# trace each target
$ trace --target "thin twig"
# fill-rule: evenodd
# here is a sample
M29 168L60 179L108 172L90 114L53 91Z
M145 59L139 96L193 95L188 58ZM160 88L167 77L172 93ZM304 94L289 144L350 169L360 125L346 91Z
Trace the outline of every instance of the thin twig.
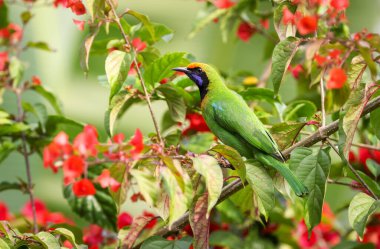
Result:
M358 173L355 169L351 164L350 162L346 161L347 164L349 168L352 172L358 179L358 180L365 189L377 200L379 200L379 198L377 196ZM333 145L329 139L326 139L326 140L333 149L336 152L339 157L340 155L340 154L337 148Z
M325 71L323 69L320 82L321 102L321 106L322 120L322 128L326 126L326 120L325 103L325 97L324 80L324 75Z
M127 35L124 31L124 30L121 24L120 19L113 4L111 0L107 0L107 2L111 8L112 11L115 17L114 20L118 26L121 33L126 43L130 49L133 53L133 62L135 66L137 74L140 80L144 93L150 113L151 117L153 121L159 142L163 148L164 144L156 118L152 108L152 106L148 92L138 64L137 57L137 53L131 44Z
M328 180L327 182L330 184L334 184L339 185L346 186L357 189L363 189L366 188L361 185L353 183L347 183L333 180L329 179Z
M325 136L322 136L322 134L329 136L337 131L339 127L339 121L337 120L326 126L320 131L314 133L287 149L282 152L285 158L288 158L293 150L299 147L309 147L326 138ZM172 224L171 229L165 227L156 232L155 235L160 236L164 236L177 231L182 228L188 223L189 214L187 211L185 214ZM222 191L221 195L217 203L219 203L226 199L240 190L244 187L242 180L238 179L225 186ZM378 97L367 103L362 113L361 117L380 107L380 97ZM140 248L141 244L139 244L133 247L135 249Z
M33 224L33 233L38 233L37 216L36 212L36 208L33 191L33 186L31 172L30 166L29 155L27 149L27 144L25 132L21 132L22 148L22 152L25 162L26 167L27 183L27 191L29 195L32 210ZM24 112L22 108L21 91L22 90L16 89L14 91L16 95L17 101L18 116L17 119L18 122L22 122L24 118Z

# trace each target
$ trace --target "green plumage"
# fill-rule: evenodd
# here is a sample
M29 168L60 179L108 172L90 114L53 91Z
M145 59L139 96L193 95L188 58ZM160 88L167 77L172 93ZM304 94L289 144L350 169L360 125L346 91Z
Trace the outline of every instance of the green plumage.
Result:
M279 161L274 157L281 158L282 157L277 145L272 137L261 122L239 94L227 88L222 79L214 68L208 65L200 63L191 63L187 69L201 68L205 75L207 75L208 82L197 82L198 77L192 77L188 75L198 86L203 96L201 107L203 116L210 130L225 144L234 148L243 156L247 158L254 158L263 164L274 168L285 178L298 197L308 194L307 189L295 176L289 169L285 163ZM197 74L202 70L198 69Z

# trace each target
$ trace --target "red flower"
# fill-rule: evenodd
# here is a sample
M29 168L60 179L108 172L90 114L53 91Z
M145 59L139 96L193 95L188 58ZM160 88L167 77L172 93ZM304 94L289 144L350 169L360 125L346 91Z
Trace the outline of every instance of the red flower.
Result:
M110 188L113 192L117 192L119 189L121 185L119 182L112 177L110 176L110 172L108 169L104 169L102 172L102 174L97 177L95 181L99 183L103 189L104 188L110 187Z
M5 40L9 38L10 34L9 30L7 29L9 28L2 28L4 29L0 29L0 39L4 39Z
M140 130L138 129L136 129L134 137L133 137L129 143L131 145L135 148L130 151L132 158L136 159L138 156L142 151L144 149L143 136Z
M161 80L160 83L161 84L165 84L169 81L168 78L165 78Z
M73 13L75 13L77 15L82 15L86 13L86 9L82 2L80 1L74 1L76 2L72 3L70 7Z
M237 35L242 41L247 42L251 37L253 35L256 33L256 28L249 24L250 23L245 22L241 22L237 30Z
M114 135L112 139L113 141L114 142L118 144L122 144L125 139L125 137L123 133L119 133L119 134Z
M13 23L10 23L7 27L7 28L9 32L9 41L12 43L17 43L21 41L23 34L22 28L18 25Z
M128 213L126 212L122 212L124 213L121 213L118 217L117 223L118 229L121 229L127 226L130 226L131 225L133 221L133 217Z
M68 135L64 132L62 131L58 133L55 137L53 141L53 142L57 144L57 145L64 146L69 144L69 139Z
M63 165L64 177L64 181L65 185L67 185L74 182L76 178L81 177L84 171L85 167L85 162L83 158L79 156L73 155L65 161Z
M83 31L84 29L85 21L84 21L73 19L74 24L75 24L80 31Z
M232 0L214 0L213 4L218 8L221 9L226 9L231 7L235 5L237 3L230 1Z
M288 70L290 71L295 79L298 79L300 74L301 73L305 70L303 69L302 65L298 64L294 67L290 67L292 66L290 64Z
M190 114L186 114L186 121L187 119L190 123L189 127L182 132L183 135L187 135L190 131L202 132L206 132L210 131L202 115L197 113L188 113Z
M74 225L74 222L71 220L65 217L62 213L58 212L47 212L45 213L44 224L48 225L49 224L58 224L65 223L69 224Z
M304 16L297 20L296 23L297 28L298 32L302 35L305 35L314 33L317 29L318 25L318 17L316 16Z
M327 89L338 89L342 88L347 79L347 78L346 74L344 70L340 68L334 68L332 69L331 69L329 74L329 78L326 85Z
M349 154L348 159L350 163L355 163L356 161L357 160L355 155L353 151L349 151Z
M145 229L151 229L155 226L157 222L156 215L154 215L154 214L147 211L144 211L143 214L144 217L152 220L145 226Z
M58 168L55 164L56 161L61 157L61 153L60 146L55 143L51 143L51 144L44 148L43 153L43 164L45 168L49 168L49 167L54 171L52 172L57 173L58 169Z
M315 54L314 57L314 59L319 67L323 67L327 60L327 58L318 54Z
M349 7L350 2L349 4L349 0L331 0L330 5L330 6L338 11L344 10Z
M269 23L270 25L269 20L270 19L266 18L264 19L260 19L260 22L263 28L265 29L269 29Z
M367 243L371 243L375 245L376 245L376 249L380 249L380 226L379 224L375 224L373 225L368 225L366 228L366 230L363 237L363 241L361 242Z
M145 200L141 193L139 191L138 193L134 193L130 198L132 202L137 202L139 200L145 201L143 200Z
M63 242L63 246L69 249L75 248L74 247L71 243L70 241L66 240Z
M7 63L8 63L9 59L8 57L8 53L6 52L0 52L0 71L4 71Z
M0 220L10 220L11 216L11 214L9 213L7 205L3 202L0 202Z
M134 38L131 42L132 46L134 47L137 52L143 51L147 46L145 42L144 42L139 38Z
M104 238L103 231L102 227L99 226L94 224L91 224L89 227L84 230L84 233L83 240L86 244L92 248L92 246L98 246L103 242Z
M94 127L90 125L86 125L84 128L84 131L77 135L77 136L74 140L74 149L75 149L82 155L86 157L91 156L95 156L97 155L97 151L96 147L98 144L98 135L95 127Z
M37 76L32 76L32 84L33 86L37 86L41 85L41 81L39 77Z
M38 223L42 225L45 224L45 217L48 212L48 211L45 204L40 200L39 199L35 199L34 202L36 211L37 221ZM21 211L21 212L24 216L30 220L34 219L33 218L33 214L32 205L30 201L28 201L24 206Z
M283 9L283 16L282 21L284 25L288 25L289 23L294 24L295 24L294 15L286 6Z
M83 197L91 195L94 195L96 192L96 190L93 184L90 180L86 179L83 179L73 183L73 190L74 194L78 197Z

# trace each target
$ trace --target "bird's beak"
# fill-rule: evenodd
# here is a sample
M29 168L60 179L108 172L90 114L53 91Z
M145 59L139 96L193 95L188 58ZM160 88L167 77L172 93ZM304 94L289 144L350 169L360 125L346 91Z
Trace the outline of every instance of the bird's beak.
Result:
M192 72L185 67L176 67L178 68L173 68L172 70L185 73L186 74L190 73Z

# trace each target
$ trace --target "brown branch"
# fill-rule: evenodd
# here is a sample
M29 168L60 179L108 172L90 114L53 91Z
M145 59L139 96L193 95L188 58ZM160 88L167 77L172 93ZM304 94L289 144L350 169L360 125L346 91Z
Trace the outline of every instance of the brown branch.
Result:
M339 121L337 120L326 126L320 129L314 133L287 149L282 152L285 158L289 158L291 152L295 149L299 147L309 147L331 135L336 132L339 128ZM179 230L185 226L188 222L189 213L187 211L184 215L172 224L171 229L165 227L159 230L155 235L160 236L164 236ZM226 199L237 192L242 189L244 185L240 179L238 179L227 185L223 189L220 197L217 203L219 203ZM361 115L361 117L380 107L380 97L377 97L368 103L365 107ZM139 244L132 248L136 249L140 248L141 244Z
M33 233L38 233L37 216L36 212L36 208L33 191L33 186L31 173L29 157L29 154L27 150L27 144L25 132L22 132L21 135L22 146L22 150L21 154L23 155L25 163L26 168L27 182L27 192L29 195L30 203L31 203L33 222ZM24 112L22 108L22 101L21 97L22 91L19 89L14 89L15 95L16 93L17 106L18 114L17 121L19 122L23 122L24 118Z
M131 44L127 35L124 31L124 30L121 24L120 19L112 2L112 0L107 0L107 2L111 8L112 11L115 17L114 20L118 26L121 33L126 43L130 49L133 53L133 62L135 66L138 77L141 83L150 113L151 117L153 121L159 142L160 143L162 147L164 147L164 143L161 135L157 120L153 111L152 105L151 103L150 96L148 93L145 82L142 76L140 69L138 65L137 57L137 53Z

